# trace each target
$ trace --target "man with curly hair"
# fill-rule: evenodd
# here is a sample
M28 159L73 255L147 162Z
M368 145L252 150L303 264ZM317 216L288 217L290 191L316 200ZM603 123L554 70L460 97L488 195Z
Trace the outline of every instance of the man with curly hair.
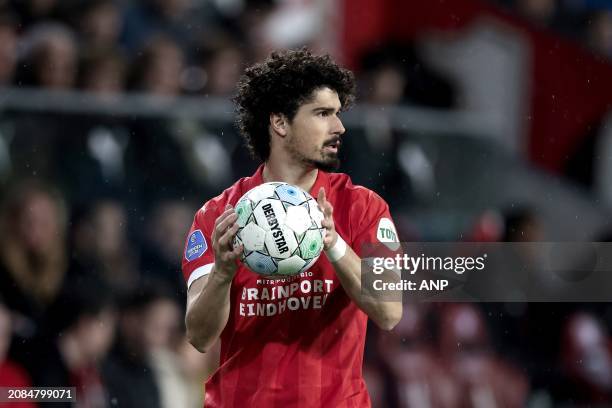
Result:
M362 244L375 241L387 242L389 234L396 236L388 205L375 193L363 187L353 185L348 175L330 172L339 168L338 152L345 129L338 115L354 100L354 79L351 72L336 65L329 56L315 56L305 49L272 53L266 60L247 69L239 83L236 98L239 128L253 154L264 162L253 176L241 179L223 193L207 202L196 214L189 234L183 259L183 273L188 285L186 321L188 338L199 351L206 352L221 337L220 367L206 383L205 407L274 407L297 406L362 407L371 405L362 375L362 365L367 319L371 318L381 329L390 330L400 321L402 311L401 303L377 300L362 296L360 273ZM238 262L242 247L231 244L238 228L234 206L243 194L263 182L280 181L296 185L316 196L325 217L322 223L326 230L323 256L305 273L286 279L263 279Z

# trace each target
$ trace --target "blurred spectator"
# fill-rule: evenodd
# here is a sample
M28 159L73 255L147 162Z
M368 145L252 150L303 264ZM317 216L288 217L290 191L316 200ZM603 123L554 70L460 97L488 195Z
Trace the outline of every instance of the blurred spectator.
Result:
M118 335L112 352L104 366L104 377L107 382L112 405L128 408L150 407L151 408L162 407L161 390L151 362L153 351L156 347L166 345L176 336L176 324L180 319L171 320L174 313L172 307L166 308L167 304L160 304L160 309L155 306L162 299L167 299L161 287L150 285L144 285L124 298L121 304ZM164 312L161 316L154 316L150 313L156 309Z
M149 301L144 312L143 323L146 346L150 351L150 363L159 389L161 406L165 408L182 407L196 407L199 397L190 386L189 376L184 366L181 354L181 347L186 340L182 324L183 318L182 301L180 307L172 293L160 289ZM201 356L196 357L201 360Z
M194 348L185 338L179 348L179 353L182 363L182 367L188 382L190 393L196 401L195 407L198 408L203 405L204 395L204 384L219 366L220 356L220 341L217 341L207 353L201 353Z
M555 0L517 0L517 4L518 12L532 23L541 27L549 27L553 22L557 8Z
M542 241L544 238L543 226L536 212L532 209L525 207L521 208L514 208L508 211L504 214L505 222L505 231L502 240L506 242L535 242Z
M20 314L36 321L41 317L48 305L54 301L64 280L67 265L66 248L66 211L63 200L58 193L46 186L32 181L18 185L6 194L0 217L0 292L4 297L7 305Z
M77 214L73 222L72 249L72 256L70 270L70 278L77 280L88 275L97 277L107 284L117 293L126 293L136 286L138 279L135 250L131 245L127 235L128 227L128 221L126 211L122 203L109 199L95 202L88 206L81 214Z
M11 6L18 14L20 20L25 28L37 23L61 17L61 13L59 9L60 4L60 0L10 0Z
M141 210L148 212L157 200L180 197L202 197L202 190L206 187L197 182L195 176L190 170L184 155L184 149L179 140L175 137L179 128L175 122L161 118L134 120L130 125L130 136L125 148L126 178L125 184L131 187L130 191L135 197L134 205ZM139 232L145 231L145 226L136 225Z
M108 398L99 369L99 364L106 354L112 342L115 329L115 311L110 294L103 284L93 279L68 285L48 312L45 332L36 348L32 351L34 355L30 369L36 386L57 387L76 387L77 401L76 407L96 408L108 406ZM65 403L60 406L72 407L72 403Z
M121 12L117 3L115 0L96 0L84 2L81 12L78 15L77 25L81 34L82 48L90 52L94 50L100 51L114 49L117 45L120 33L122 29Z
M490 343L488 331L482 315L475 306L468 304L447 304L441 311L439 326L439 334L440 354L446 368L456 379L462 392L461 405L477 408L483 407L523 407L526 403L529 389L527 381L524 375L507 362L496 355Z
M75 34L67 27L57 23L42 23L35 26L25 33L22 42L22 58L20 62L20 70L17 77L17 85L22 86L36 86L53 90L64 90L72 88L76 82L77 68L77 47Z
M587 43L594 51L607 58L612 59L612 10L600 10L602 11L595 12L590 19L587 27L586 38Z
M387 399L385 377L382 372L382 371L374 361L369 362L364 360L362 371L362 374L370 397L371 405L374 408L390 407L396 405L390 405Z
M202 123L186 119L174 122L170 128L172 135L180 145L186 164L191 175L199 184L210 188L212 194L216 194L220 189L234 178L234 174L249 174L240 172L240 166L245 163L234 163L235 159L230 158L229 152L243 145L242 140L232 127L225 125L215 126L211 124L205 127ZM201 195L196 198L201 201Z
M145 280L151 280L163 282L174 294L176 299L184 303L186 287L181 271L181 264L186 236L192 222L194 210L191 205L179 200L166 200L155 205L150 214L142 241L141 269Z
M6 307L0 297L0 387L27 387L31 386L31 382L24 368L20 365L11 360L8 356L8 352L12 336L12 324L10 312ZM37 405L29 402L8 403L4 402L1 406L8 408L33 408Z
M123 58L120 53L108 48L103 51L88 53L84 55L81 61L81 66L79 70L79 86L84 90L101 96L108 97L116 96L124 91L126 76L126 66Z
M557 384L555 395L557 404L572 404L572 406L609 406L612 402L612 353L610 340L602 323L592 315L585 313L576 313L568 318L563 330L562 345L561 349L560 360L563 376L563 381Z
M421 56L416 46L412 44L387 43L364 54L361 63L363 71L365 99L367 103L387 105L396 105L402 103L439 108L450 108L455 106L456 92L452 83L433 69Z
M222 96L227 97L232 95L235 91L235 87L244 68L245 56L238 44L230 40L224 40L220 39L213 45L209 45L207 50L201 56L206 77L204 93L213 96Z
M14 78L17 60L17 44L18 40L17 23L14 17L8 14L0 14L0 86L7 86L11 85Z
M144 46L154 37L160 35L166 36L184 45L188 45L191 38L197 37L201 27L202 21L197 20L198 14L192 12L193 0L143 0L132 4L127 10L124 16L123 31L121 37L123 45L130 51L134 52Z
M404 309L404 317L392 332L379 332L378 352L383 362L390 370L394 379L394 389L400 407L459 407L459 390L454 380L439 363L432 342L432 337L427 328L426 313L428 309L427 304L405 304Z
M501 240L504 229L504 221L502 216L496 209L490 208L480 213L474 221L467 234L465 241L470 242L496 242Z
M152 95L167 96L178 96L181 92L181 85L180 80L184 65L184 58L183 53L176 42L166 37L157 37L148 43L132 64L132 68L129 83L130 87L134 90L148 93Z
M238 15L237 19L239 30L243 37L243 42L247 43L251 59L256 61L263 60L275 48L266 30L269 19L273 14L276 9L276 2L273 0L252 0L244 3L244 7Z

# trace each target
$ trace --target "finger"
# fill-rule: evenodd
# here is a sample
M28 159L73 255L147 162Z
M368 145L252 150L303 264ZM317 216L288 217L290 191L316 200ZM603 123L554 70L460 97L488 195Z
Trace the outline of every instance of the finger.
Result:
M218 242L219 246L223 249L230 248L234 237L239 229L239 224L235 223L229 227L221 236Z
M330 218L333 212L333 208L329 202L325 201L324 203L320 203L319 205L319 209L323 214L325 218Z
M323 211L325 216L327 217L331 217L333 213L333 208L329 202L326 202L326 204Z
M215 228L216 232L221 236L225 233L227 229L231 227L236 221L238 217L237 213L232 213L225 217Z
M320 187L317 197L317 202L319 205L319 206L323 207L327 200L326 199L325 191L323 187Z
M215 221L215 227L227 217L233 213L236 213L234 212L232 207L228 205L225 210Z
M233 207L228 204L225 209L219 216L215 221L215 225L219 224L223 219L229 215L235 212Z
M228 218L236 212L231 212L234 210L229 210L225 212L215 220L215 226L213 229L212 237L213 243L219 237L223 234L228 227Z
M327 230L331 229L334 226L333 222L329 219L324 219L321 221L321 225Z
M329 202L328 200L327 202L325 191L323 187L321 187L318 193L317 200L318 206L319 204L319 209L322 211L325 216L330 216L333 212L333 208Z

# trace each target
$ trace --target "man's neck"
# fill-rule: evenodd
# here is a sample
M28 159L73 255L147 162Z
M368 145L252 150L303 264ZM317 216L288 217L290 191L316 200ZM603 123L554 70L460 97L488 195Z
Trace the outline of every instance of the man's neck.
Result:
M309 192L316 180L318 172L317 168L305 168L300 165L292 165L288 163L280 163L269 160L264 164L263 174L262 174L264 182L269 182L276 181L285 182L299 187L308 192Z

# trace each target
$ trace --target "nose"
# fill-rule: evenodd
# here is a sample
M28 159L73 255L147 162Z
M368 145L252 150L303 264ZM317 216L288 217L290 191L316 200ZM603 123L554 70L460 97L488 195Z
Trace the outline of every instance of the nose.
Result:
M333 128L333 133L339 135L341 135L345 133L346 129L345 129L341 120L338 116L335 116L335 120Z

